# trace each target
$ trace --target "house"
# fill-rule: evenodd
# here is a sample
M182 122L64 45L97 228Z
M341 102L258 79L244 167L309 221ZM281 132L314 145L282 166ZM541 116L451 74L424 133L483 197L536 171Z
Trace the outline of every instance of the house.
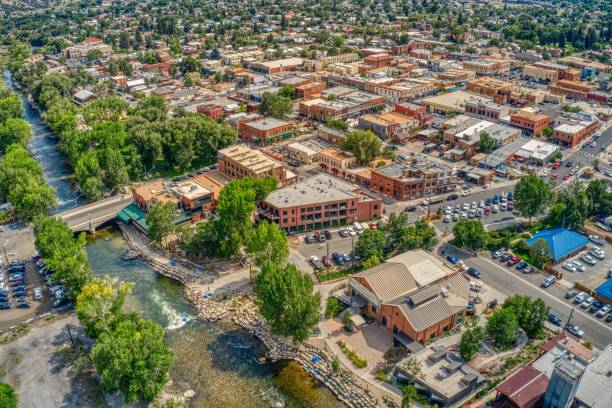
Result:
M557 228L541 230L534 234L531 239L527 240L527 245L530 247L540 240L544 240L550 250L552 260L556 263L572 256L586 247L589 242L584 236L573 231L560 227Z
M302 232L308 230L349 225L356 221L366 221L380 217L382 213L382 200L366 193L362 192L358 186L327 174L322 173L315 176L272 192L260 203L259 214L261 218L278 224L281 228L289 232Z
M549 383L549 378L542 372L530 366L526 366L497 386L496 391L508 401L512 407L519 408L531 408L535 406L545 394Z

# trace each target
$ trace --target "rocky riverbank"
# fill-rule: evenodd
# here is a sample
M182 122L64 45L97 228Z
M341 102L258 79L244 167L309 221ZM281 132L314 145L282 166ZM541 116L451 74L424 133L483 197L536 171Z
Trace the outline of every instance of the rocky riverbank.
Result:
M221 299L215 299L191 288L190 285L185 285L185 295L195 306L198 312L198 318L207 321L217 321L221 319L227 319L249 331L263 343L267 350L266 357L273 362L281 360L295 360L310 374L329 388L337 397L341 401L350 407L361 408L372 408L377 406L376 401L369 392L356 384L349 373L332 364L332 357L322 350L307 343L296 345L283 337L274 335L265 321L258 313L253 294L250 289L238 291Z
M191 270L180 262L175 266L170 266L170 260L149 246L144 240L141 235L128 226L119 225L130 250L126 256L131 259L140 258L159 273L176 280L183 285L184 295L196 307L198 320L213 322L226 319L247 330L259 339L267 349L266 358L272 362L283 360L295 360L311 375L330 389L347 406L357 408L373 408L377 406L376 401L370 392L356 384L349 373L332 363L332 357L322 350L307 343L296 345L284 337L274 335L266 322L259 314L254 299L254 294L250 288L237 290L219 297L198 290L203 282L211 282L213 277Z

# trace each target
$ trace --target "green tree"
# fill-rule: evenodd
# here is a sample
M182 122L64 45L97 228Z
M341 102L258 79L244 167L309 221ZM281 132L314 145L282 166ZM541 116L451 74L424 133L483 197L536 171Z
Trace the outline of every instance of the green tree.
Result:
M468 329L462 334L460 342L460 354L462 359L467 362L471 361L471 360L480 348L480 343L484 338L484 332L480 326L478 326Z
M393 248L399 245L401 241L404 231L408 226L408 218L407 214L403 212L399 214L393 213L389 214L387 221L383 225L382 230L386 236L386 245Z
M0 407L7 408L18 408L18 400L17 395L13 387L9 384L0 381Z
M586 189L586 194L588 199L589 209L589 214L606 214L612 211L612 194L608 190L608 182L603 179L595 179L590 181Z
M3 98L0 98L0 124L5 123L8 119L13 118L19 118L23 116L23 108L21 102L17 96L13 94L11 94Z
M542 135L547 138L547 139L551 137L553 133L553 129L550 127L546 127L546 128L542 130Z
M563 205L564 209L562 214L561 223L562 226L569 229L575 230L583 226L588 214L588 210L589 206L587 194L580 181L576 180L569 185L566 189L560 191L557 198L557 202Z
M530 246L529 250L529 254L531 259L534 263L536 267L541 268L543 267L543 265L552 259L552 252L546 241L543 239L538 239Z
M522 178L515 187L514 200L514 206L523 217L528 217L530 224L533 217L542 214L549 204L551 194L549 185L536 174L531 174Z
M254 286L260 313L270 324L273 331L277 334L293 337L294 341L301 342L308 338L312 329L319 322L320 306L320 295L313 292L313 285L309 276L302 274L292 263L285 266L266 262L261 267L261 272L258 276Z
M119 321L110 333L103 332L98 339L92 350L92 359L95 364L97 372L102 379L102 386L108 392L122 391L126 403L136 403L140 401L150 402L155 400L162 390L169 378L168 373L173 361L173 356L167 346L162 327L148 320L144 320L134 315L130 315Z
M382 140L371 131L369 130L364 131L359 129L348 133L347 137L342 143L342 148L352 153L361 164L368 163L381 154Z
M103 279L94 279L83 287L77 297L76 302L76 311L79 321L84 328L87 336L93 339L97 339L102 333L111 333L113 326L123 315L122 309L126 298L133 286L133 283L121 282L107 278Z
M296 90L294 87L288 86L284 86L279 89L278 94L280 96L292 99L295 99L296 95Z
M479 140L478 151L482 153L487 153L487 154L493 151L497 147L497 143L496 139L492 138L487 132L481 132L479 136Z
M369 229L359 236L355 248L356 252L364 259L368 259L372 257L377 257L378 259L382 259L385 245L385 235L381 231Z
M453 228L454 239L453 241L455 245L468 248L473 251L477 251L484 248L486 246L487 236L482 223L478 220L461 219Z
M76 299L81 290L92 278L85 249L85 235L81 234L76 240L72 239L68 242L56 244L56 248L50 257L45 257L45 265L52 273L51 278L51 282L57 284L61 284L64 288L66 296L72 300Z
M346 132L348 129L348 123L345 121L341 119L329 119L327 120L326 121L326 126L339 131Z
M277 224L266 222L261 222L255 230L248 237L246 246L248 252L254 257L256 265L262 265L264 262L269 261L275 264L283 264L289 254L287 239L285 232L279 228Z
M492 337L497 347L501 350L509 350L518 338L518 329L519 327L517 318L513 311L507 308L500 308L495 311L488 317L487 326L486 326L488 335Z
M179 68L180 72L184 75L191 72L199 72L201 67L201 66L200 62L195 58L190 56L182 59L182 60L179 64Z
M337 317L344 308L338 299L332 296L330 296L326 299L326 303L325 316L328 318Z
M20 118L8 118L4 123L0 122L0 152L4 152L7 147L13 144L17 144L26 147L31 137L31 129L28 122Z
M17 213L26 220L33 220L36 216L45 215L57 204L57 199L54 192L51 187L46 184L42 178L30 174L20 177L18 183L14 185L8 196L9 203L13 204Z
M413 402L418 398L418 394L416 388L412 385L406 385L401 387L402 395L402 408L409 408L413 406Z
M529 338L535 338L542 333L544 326L544 322L547 318L550 309L541 298L533 299L527 296L515 295L506 299L501 307L512 310L516 317L519 325L525 332Z
M174 229L174 225L173 221L175 217L176 208L172 202L164 202L166 203L157 202L148 209L146 217L147 224L149 228L148 233L149 238L158 244L161 245L163 238L172 233Z

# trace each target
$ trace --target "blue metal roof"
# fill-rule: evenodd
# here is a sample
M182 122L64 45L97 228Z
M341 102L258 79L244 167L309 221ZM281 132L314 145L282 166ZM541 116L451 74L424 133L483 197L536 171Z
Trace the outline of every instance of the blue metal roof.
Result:
M527 241L528 246L530 246L540 239L544 239L548 245L555 261L581 249L586 246L589 242L584 236L573 231L562 228L556 228L552 229L538 231L532 238Z
M612 300L612 278L608 278L605 282L595 289L596 293L607 298L607 299Z

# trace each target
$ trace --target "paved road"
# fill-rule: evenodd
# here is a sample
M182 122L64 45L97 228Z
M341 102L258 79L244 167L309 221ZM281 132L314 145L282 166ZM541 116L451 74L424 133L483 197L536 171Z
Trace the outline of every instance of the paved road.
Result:
M133 202L133 198L131 194L126 195L121 195L105 200L89 204L58 214L56 215L64 220L71 229L76 230L85 230L89 229L90 220L94 228L104 222L108 221L108 217L114 217L115 214L128 205Z
M565 321L569 318L573 304L563 298L567 288L559 284L556 284L547 289L540 288L537 283L526 279L516 272L499 264L484 255L478 257L454 250L452 247L446 247L446 253L464 260L468 267L473 267L481 272L483 281L507 295L522 294L533 298L540 297L551 307L551 311ZM612 338L612 324L596 318L579 308L575 308L572 317L571 322L581 327L585 332L584 339L591 342L595 347L602 348L609 344Z

